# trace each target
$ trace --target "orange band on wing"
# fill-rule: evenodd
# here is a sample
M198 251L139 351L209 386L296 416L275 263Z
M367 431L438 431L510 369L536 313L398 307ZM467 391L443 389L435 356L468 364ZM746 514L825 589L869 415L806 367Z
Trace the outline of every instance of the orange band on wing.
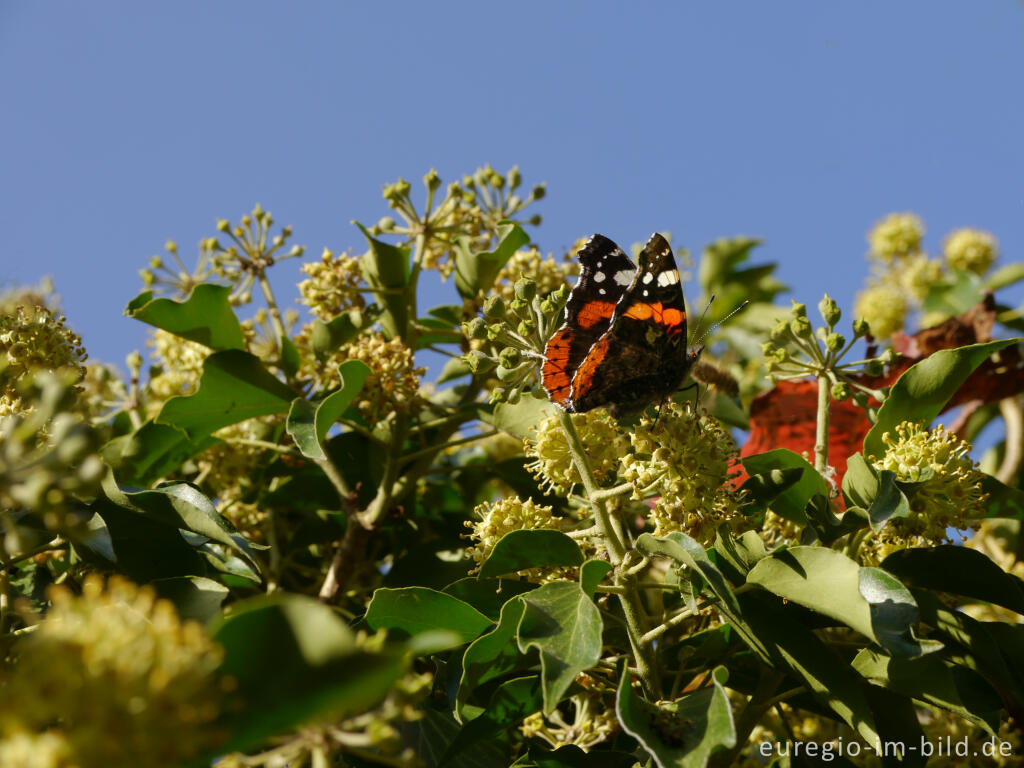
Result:
M614 303L598 301L590 301L582 306L577 315L576 320L580 327L584 328L588 328L603 320L611 318L614 312L616 306Z
M592 346L586 358L577 371L572 381L573 399L577 400L584 396L592 388L596 371L607 355L610 345L611 339L609 335L605 335Z
M561 329L552 336L545 349L545 361L542 366L542 384L552 401L564 407L571 393L571 377L565 368L568 364L570 349L569 334L565 329Z
M629 307L624 316L639 320L653 319L657 323L671 328L682 325L686 318L686 312L672 307L664 308L662 302L652 304L646 303L638 303Z

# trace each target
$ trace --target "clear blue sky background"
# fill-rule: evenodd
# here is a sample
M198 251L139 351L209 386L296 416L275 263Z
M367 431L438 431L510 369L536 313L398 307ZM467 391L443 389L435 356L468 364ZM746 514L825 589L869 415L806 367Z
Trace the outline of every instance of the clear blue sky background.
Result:
M538 208L546 220L534 236L545 250L557 250L596 230L627 244L662 229L695 252L718 235L751 234L766 239L758 258L775 260L797 299L813 303L828 289L847 308L866 275L864 232L890 210L914 210L926 218L933 253L948 230L965 224L995 231L1007 261L1024 254L1024 5L1010 0L873 2L557 3L178 2L0 2L0 283L28 283L53 274L72 325L81 332L93 357L118 362L144 339L144 327L120 314L141 286L136 271L172 237L190 258L199 239L213 233L215 217L237 218L258 200L316 256L322 248L363 247L350 219L372 222L386 213L380 186L401 176L417 180L433 165L448 180L487 162L502 170L518 162L528 183L547 180L550 195ZM291 262L274 279L284 292L298 279Z

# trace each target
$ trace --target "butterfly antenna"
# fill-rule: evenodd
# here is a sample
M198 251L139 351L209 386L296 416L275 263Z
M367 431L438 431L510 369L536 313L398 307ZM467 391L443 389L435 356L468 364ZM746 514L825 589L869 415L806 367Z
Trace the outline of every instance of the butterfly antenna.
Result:
M712 294L707 303L694 329L693 337L697 335L700 331L706 317L707 313L711 306L715 298L715 294ZM705 333L691 346L696 346L699 344L699 340L704 338Z
M744 300L742 303L721 320L713 324L694 342L693 346L698 346L701 341L720 327L725 322L739 312L749 304L749 300Z

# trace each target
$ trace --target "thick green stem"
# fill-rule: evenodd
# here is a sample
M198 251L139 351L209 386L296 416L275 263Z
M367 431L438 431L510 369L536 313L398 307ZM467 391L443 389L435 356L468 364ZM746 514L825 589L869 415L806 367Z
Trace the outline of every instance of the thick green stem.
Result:
M828 462L829 421L830 413L830 380L826 372L820 371L818 379L818 395L815 452L815 468L819 473L823 473L827 470Z
M565 433L569 449L579 473L601 537L605 544L610 560L616 569L615 583L623 589L617 595L622 609L636 667L647 699L654 701L661 698L660 679L656 671L656 656L651 647L644 644L642 640L646 625L635 576L623 572L621 566L626 557L626 549L591 470L585 450L568 413L559 411L559 419Z

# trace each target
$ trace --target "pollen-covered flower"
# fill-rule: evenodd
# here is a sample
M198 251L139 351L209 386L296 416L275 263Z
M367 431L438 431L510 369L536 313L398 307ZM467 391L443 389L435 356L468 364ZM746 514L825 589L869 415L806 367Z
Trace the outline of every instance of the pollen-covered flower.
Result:
M534 459L527 467L542 485L564 495L576 484L582 482L579 472L573 460L565 434L557 415L552 415L541 421L537 428L535 439L525 441L526 455ZM571 415L573 424L582 443L595 478L600 484L615 475L620 457L628 450L628 441L606 409L597 409L584 413Z
M910 255L899 268L897 274L900 284L914 299L919 301L925 298L931 289L942 277L942 262L930 259L923 253Z
M565 284L568 278L579 273L578 261L563 260L560 264L550 255L544 258L536 247L517 251L497 274L495 291L506 303L516 299L515 284L521 277L535 281L538 295L544 296Z
M909 306L905 295L897 286L884 282L878 282L858 294L855 306L855 316L869 323L871 334L876 338L885 339L903 327L909 310Z
M919 217L911 213L894 213L887 216L876 224L869 233L867 238L870 246L869 255L887 264L919 251L925 230L923 222Z
M511 497L478 505L474 510L478 522L466 521L466 526L472 529L469 535L474 544L465 551L479 566L487 559L500 539L511 531L543 529L566 530L573 521L554 516L552 506L538 505L532 500Z
M298 284L301 297L300 301L310 308L311 312L322 320L330 320L345 311L354 307L364 308L366 303L361 291L365 288L362 284L362 278L359 260L346 254L336 254L325 248L320 261L308 262L302 266L302 272L309 277Z
M175 396L193 394L197 391L204 361L211 352L208 348L198 343L183 338L158 328L153 333L148 343L153 349L152 356L160 371L149 380L149 391L160 402Z
M998 257L998 241L992 233L978 229L968 228L961 228L950 233L944 241L944 256L947 262L952 268L981 274L985 273Z
M21 305L9 313L0 314L0 361L5 367L5 377L8 383L3 393L12 403L19 399L14 386L36 371L50 371L69 376L75 384L85 376L84 363L87 357L80 337L67 327L65 318L40 305Z
M947 528L963 529L976 528L983 513L982 505L986 497L981 488L982 476L969 454L971 446L940 426L930 431L918 424L903 422L892 432L886 432L882 437L887 452L881 457L873 457L872 464L877 470L889 470L895 473L897 480L917 485L909 492L910 512L908 517L895 519L870 539L865 555L869 559L879 558L894 550L908 546L929 546L949 541Z
M259 483L257 470L261 459L267 452L267 446L260 443L264 441L273 442L275 428L281 421L281 416L272 415L251 419L225 427L213 434L222 441L197 457L197 465L203 480L203 486L222 503L236 502L242 498Z
M19 645L20 655L5 682L0 708L0 767L25 766L11 761L27 739L61 760L67 754L71 759L51 765L97 768L118 765L178 765L199 753L215 748L224 735L214 724L220 712L225 682L216 675L222 656L197 623L180 621L171 603L156 598L152 588L139 588L120 577L112 577L106 587L99 575L88 575L78 598L63 586L50 589L52 608L36 630Z
M730 483L732 466L736 456L736 447L729 433L714 419L702 416L679 404L671 403L663 408L659 418L644 417L630 436L633 452L622 457L623 477L634 484L633 499L657 498L650 516L658 536L675 531L683 531L703 544L708 544L713 540L717 526L739 514L737 496Z
M559 709L546 716L541 711L528 716L523 722L520 729L524 737L530 739L541 739L555 749L568 745L574 745L586 751L600 743L609 739L619 732L621 727L615 714L614 707L609 707L597 691L590 690L568 698L572 708L572 718L567 718Z

